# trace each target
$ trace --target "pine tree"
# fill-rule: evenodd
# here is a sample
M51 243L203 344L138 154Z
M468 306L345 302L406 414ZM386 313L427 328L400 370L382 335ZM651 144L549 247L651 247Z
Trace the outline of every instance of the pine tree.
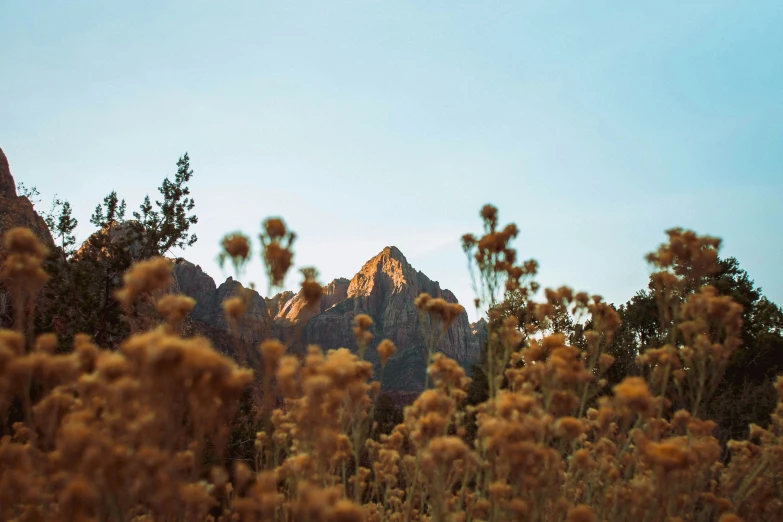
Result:
M155 201L155 210L148 195L140 206L140 211L132 213L135 219L132 227L136 230L141 242L142 257L146 258L158 255L166 255L173 248L184 248L193 245L197 240L197 235L189 233L190 227L198 222L197 216L188 213L193 210L195 203L186 184L190 181L193 172L190 168L189 157L186 152L177 162L178 169L173 182L166 178L158 189L163 197L163 201Z

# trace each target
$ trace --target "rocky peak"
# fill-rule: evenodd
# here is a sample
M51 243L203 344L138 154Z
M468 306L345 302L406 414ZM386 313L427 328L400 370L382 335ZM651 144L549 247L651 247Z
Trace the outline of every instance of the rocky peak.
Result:
M359 272L351 279L347 291L347 296L351 298L365 297L375 302L377 296L384 295L411 292L416 285L418 275L402 253L396 246L385 247L381 252L365 263Z
M286 303L292 299L296 294L291 291L284 291L270 298L265 298L266 305L268 310L270 314L273 318L279 315Z
M0 194L7 196L15 197L17 196L15 180L11 174L8 161L1 147L0 149Z
M417 310L413 300L423 291L453 303L457 301L453 294L412 267L397 247L387 247L367 262L352 279L338 278L324 286L322 299L318 306L307 306L302 293L284 292L268 299L253 293L247 319L241 327L241 339L252 344L268 338L277 338L288 344L290 350L302 354L307 344L316 344L325 350L342 347L358 348L351 329L356 314L367 313L374 319L373 340L367 348L366 357L379 369L381 365L375 348L380 340L388 338L397 345L398 350L385 368L384 387L390 390L419 390L423 387L432 321ZM241 290L240 283L230 278L219 286L198 267L179 259L174 268L179 291L197 299L198 303L191 316L223 332L227 328L222 309L223 300ZM482 333L482 322L470 324L464 312L440 338L434 349L444 353L467 367L480 357L478 338Z

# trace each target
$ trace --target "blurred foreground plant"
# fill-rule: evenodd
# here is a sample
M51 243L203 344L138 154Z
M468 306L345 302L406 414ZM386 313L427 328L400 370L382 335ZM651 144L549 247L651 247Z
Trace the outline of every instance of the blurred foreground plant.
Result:
M216 352L204 337L180 338L179 325L195 303L190 298L169 294L171 262L157 256L132 266L116 295L134 329L114 352L98 346L86 335L75 335L70 352L57 354L54 334L28 335L29 307L22 306L47 282L41 263L45 251L28 230L11 230L6 237L7 255L0 272L16 300L17 330L0 330L0 413L18 407L22 419L4 427L0 445L0 517L5 520L358 520L551 521L638 520L653 521L766 521L783 519L783 377L776 380L777 406L768 426L751 425L748 440L728 442L729 460L722 459L723 448L713 434L716 422L701 418L741 341L742 307L707 283L716 272L718 240L679 230L669 231L669 242L650 255L662 342L638 353L639 374L608 383L622 315L599 296L562 288L545 290L539 302L535 261L519 263L510 242L518 233L514 225L498 228L496 208L487 205L481 212L486 232L480 239L466 234L462 241L480 280L479 303L490 307L486 334L488 399L468 405L470 379L456 362L429 349L426 389L405 410L401 423L379 427L376 412L389 407L363 351L373 342L373 317L357 313L353 327L360 353L309 346L305 354L293 355L281 341L269 339L259 345L258 367L250 369ZM279 284L291 266L293 234L276 218L264 222L263 257L272 285ZM444 333L464 309L424 294L415 303ZM248 239L233 234L222 245L239 270L250 254ZM227 461L227 444L238 431L254 442L246 460ZM302 291L308 306L315 306L322 294L313 269L305 270ZM233 330L246 317L246 302L237 295L223 304ZM376 343L382 367L398 347L383 338Z

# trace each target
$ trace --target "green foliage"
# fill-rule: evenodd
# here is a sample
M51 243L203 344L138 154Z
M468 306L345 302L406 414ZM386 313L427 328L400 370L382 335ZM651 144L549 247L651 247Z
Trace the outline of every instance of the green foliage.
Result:
M113 226L113 225L123 223L126 209L126 204L124 199L120 202L118 197L116 191L113 191L103 199L103 205L98 204L90 220L91 223L100 229Z
M79 222L72 215L72 211L70 203L66 200L61 200L56 195L54 196L51 209L44 215L44 219L56 243L59 241L59 246L66 257L74 253L74 246L76 242L74 231Z
M40 194L36 186L28 187L21 181L17 183L17 194L20 196L26 197L34 206L41 202L39 198Z
M189 197L190 191L186 184L191 179L193 172L190 168L189 157L187 153L176 162L178 169L173 182L166 178L158 189L163 197L163 201L155 201L154 208L148 195L140 206L140 212L133 212L136 222L132 225L141 240L141 250L143 258L166 254L173 248L183 248L193 245L197 240L197 236L189 233L190 227L198 222L197 216L188 213L193 210L195 204L193 199Z

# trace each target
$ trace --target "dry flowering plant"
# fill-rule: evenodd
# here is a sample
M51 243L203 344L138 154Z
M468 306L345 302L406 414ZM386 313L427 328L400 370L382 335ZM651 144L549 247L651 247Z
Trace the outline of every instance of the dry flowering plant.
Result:
M14 229L4 238L7 254L0 270L3 284L15 299L15 329L0 331L0 408L4 421L0 443L0 519L24 521L196 521L500 521L583 522L628 520L749 522L783 520L783 377L776 382L778 405L767 426L750 425L746 440L731 440L724 449L714 436L715 422L701 417L741 340L742 307L704 282L715 269L719 241L675 228L668 233L669 240L648 257L664 341L637 354L639 372L609 386L607 376L616 358L608 351L621 325L618 311L600 297L564 287L545 290L539 302L535 261L519 263L510 242L519 233L515 225L499 226L497 209L488 205L481 210L484 236L465 235L462 242L481 283L476 298L490 309L487 325L486 400L470 400L471 379L457 362L429 347L425 389L404 411L403 420L383 434L374 420L381 390L365 351L374 345L383 370L399 348L390 339L373 340L374 318L357 312L352 327L359 351L309 346L304 354L295 354L280 340L268 339L258 344L258 367L219 354L204 337L182 338L179 327L196 302L185 296L166 294L171 282L171 263L161 257L137 263L126 275L117 297L131 318L151 301L160 320L136 323L131 335L114 351L96 345L88 334L77 335L69 352L57 353L54 333L31 336L29 303L48 278L41 265L45 250L30 231ZM272 284L279 285L291 265L293 236L278 217L264 221L263 259ZM242 396L253 395L253 417L257 420L252 459L228 461L226 451ZM462 307L422 293L414 303L441 336L464 311ZM238 271L249 258L249 240L237 234L225 237L222 247ZM223 303L228 323L235 329L247 318L248 301L240 294ZM303 271L302 292L308 306L316 306L323 292L314 269ZM565 319L580 323L580 337L568 337L558 326Z

